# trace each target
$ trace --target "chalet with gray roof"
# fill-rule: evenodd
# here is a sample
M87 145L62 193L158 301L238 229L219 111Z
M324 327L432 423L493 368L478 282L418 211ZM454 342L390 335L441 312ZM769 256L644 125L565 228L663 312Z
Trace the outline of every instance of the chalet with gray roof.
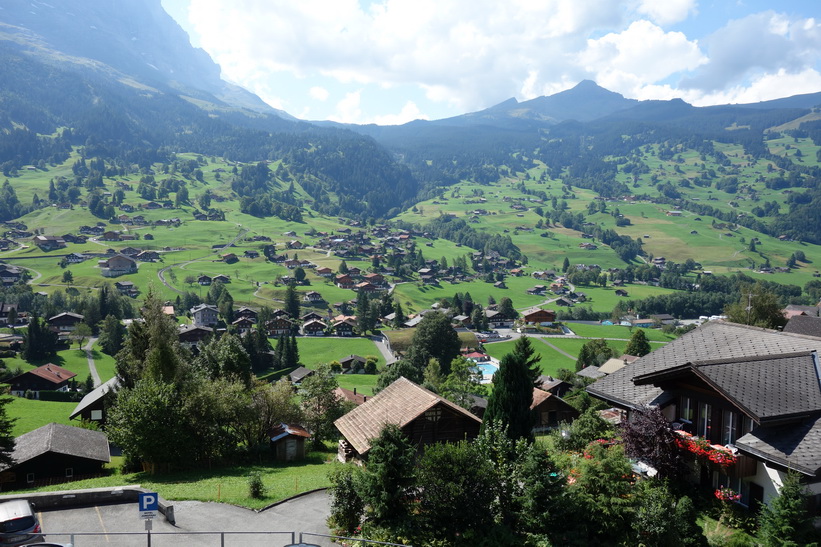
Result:
M102 432L61 424L51 423L15 438L15 446L12 456L15 463L11 466L0 469L0 480L6 490L18 489L96 476L102 472L103 465L110 462L110 451L106 435Z
M797 315L790 318L785 326L784 325L783 331L789 333L817 337L821 338L821 317L806 315Z
M219 312L217 307L209 304L201 304L194 307L190 310L194 325L212 327L216 325L219 319L218 316Z
M705 487L728 486L741 494L743 504L754 507L775 497L788 469L799 471L810 493L821 495L821 365L816 352L821 346L821 338L718 321L709 322L588 386L588 392L620 408L630 410L650 405L659 407L682 437L694 436L706 439L718 449L733 454L733 463L725 467L694 461L698 476Z
M115 392L120 387L119 378L115 376L85 395L75 408L68 418L71 420L78 418L85 421L96 422L101 425L105 425L105 417L106 408L105 399Z
M291 382L295 385L299 385L303 380L309 376L313 375L315 372L314 370L303 367L298 367L289 374L289 378Z

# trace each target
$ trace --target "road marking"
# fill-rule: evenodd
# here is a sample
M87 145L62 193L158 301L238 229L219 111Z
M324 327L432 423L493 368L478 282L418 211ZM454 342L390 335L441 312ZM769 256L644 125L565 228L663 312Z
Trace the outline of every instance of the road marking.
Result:
M95 510L98 516L103 532L105 539L107 543L110 543L107 530L102 517L101 513L99 509L99 506L95 506Z

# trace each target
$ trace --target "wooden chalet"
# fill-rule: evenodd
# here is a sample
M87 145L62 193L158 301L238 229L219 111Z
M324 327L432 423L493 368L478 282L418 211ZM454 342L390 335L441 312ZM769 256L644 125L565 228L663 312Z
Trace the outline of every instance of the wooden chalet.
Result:
M429 444L441 442L455 442L477 438L481 425L481 420L463 408L401 376L389 386L334 422L343 437L340 442L338 456L341 461L366 458L371 447L371 441L379 436L384 426L388 424L396 424L419 451Z
M691 457L692 477L707 488L729 487L741 495L740 503L752 508L771 501L777 494L788 471L798 472L809 492L817 498L821 492L821 389L818 373L821 368L817 353L821 346L819 338L719 321L709 322L586 387L590 394L629 412L651 405L659 407L678 434L684 448L706 440L709 454L721 460Z
M11 490L65 482L83 477L92 477L100 474L104 464L110 463L110 451L106 435L102 432L61 424L51 423L15 438L14 450L11 455L15 464L0 469L0 482L4 489Z
M349 337L353 336L356 325L351 321L346 319L341 321L336 322L331 326L331 330L333 331L336 336Z
M266 323L266 329L269 336L282 336L291 334L293 327L293 322L285 316L280 316L272 319Z
M51 330L58 332L69 332L74 331L77 327L84 319L83 315L70 312L63 312L52 317L47 320L48 325Z
M181 325L179 328L179 332L178 336L180 344L190 347L196 346L211 337L214 333L214 329L210 327L201 325Z
M39 391L67 391L69 388L69 381L76 377L76 373L50 363L25 372L9 380L11 394L18 396L26 396L26 392L31 392L35 399L39 399Z
M337 399L344 402L346 401L354 404L358 406L364 403L368 400L368 396L357 393L357 388L350 390L340 387L336 387L333 392L337 397Z
M239 317L230 324L235 330L241 334L249 332L254 328L255 322L247 317Z
M327 328L326 323L321 320L317 319L313 319L303 324L302 329L304 335L309 336L323 336Z
M119 378L115 376L85 395L75 408L69 417L70 421L76 418L87 421L96 422L101 425L105 424L106 418L105 413L108 405L105 400L108 395L116 392L120 385Z
M562 423L569 423L579 417L579 412L573 406L566 402L558 396L538 388L533 388L533 401L530 408L534 415L535 419L534 430L539 432L546 431L557 428Z
M551 310L546 310L539 308L532 308L522 312L522 320L527 324L539 325L542 324L552 324L556 318L555 312Z
M352 354L345 357L339 360L339 362L344 370L348 370L363 367L367 361L364 357L357 355Z
M293 385L298 386L303 380L309 376L313 375L315 372L314 370L303 367L298 367L289 374L289 379Z

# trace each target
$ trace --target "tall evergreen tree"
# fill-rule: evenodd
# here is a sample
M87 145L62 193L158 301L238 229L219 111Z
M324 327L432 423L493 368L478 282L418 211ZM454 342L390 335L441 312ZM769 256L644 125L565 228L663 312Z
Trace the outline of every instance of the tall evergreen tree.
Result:
M393 322L395 328L401 328L406 321L406 317L400 302L397 299L394 304L394 318Z
M286 290L286 293L284 299L284 309L290 316L293 319L299 318L300 314L300 301L298 292L293 284L289 284Z
M759 535L763 540L765 547L796 547L807 544L812 532L812 518L807 509L810 496L800 483L798 474L790 471L785 479L778 496L767 506L763 507L760 519L760 530Z
M533 416L531 409L533 398L533 383L530 372L524 359L515 353L508 353L501 359L499 370L493 375L493 383L494 387L488 402L488 406L483 419L483 423L490 423L497 422L507 428L507 432L511 439L517 439L522 438L532 440Z
M632 335L625 350L625 354L629 355L638 356L640 357L646 355L651 352L651 347L649 342L643 329L637 329Z
M532 383L536 385L541 374L541 369L540 364L541 354L536 354L529 337L522 335L515 343L513 352L515 356L523 362L529 373Z

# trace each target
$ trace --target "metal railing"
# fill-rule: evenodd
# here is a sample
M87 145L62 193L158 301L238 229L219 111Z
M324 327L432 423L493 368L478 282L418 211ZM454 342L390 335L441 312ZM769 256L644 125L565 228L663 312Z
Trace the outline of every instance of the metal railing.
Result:
M306 542L312 538L331 540L338 544L343 540L353 547L364 547L370 545L379 545L393 547L413 547L408 545L356 538L307 532L261 531L221 531L159 532L147 531L145 532L68 532L43 534L44 540L61 543L66 542L73 547L94 547L98 545L125 547L177 547L181 545L211 547L249 547L258 545L268 547L313 547L318 544ZM283 537L280 542L275 543L276 537Z

